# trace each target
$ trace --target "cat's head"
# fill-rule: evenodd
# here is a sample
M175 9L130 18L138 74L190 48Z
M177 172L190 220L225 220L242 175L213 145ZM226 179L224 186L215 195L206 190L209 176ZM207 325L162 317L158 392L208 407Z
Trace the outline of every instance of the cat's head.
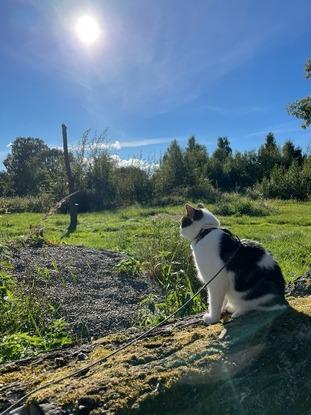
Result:
M181 231L181 235L187 239L194 240L199 233L201 229L212 227L219 227L220 223L216 217L209 211L201 205L199 205L195 208L189 204L185 204L186 211L186 215L182 217L180 227Z

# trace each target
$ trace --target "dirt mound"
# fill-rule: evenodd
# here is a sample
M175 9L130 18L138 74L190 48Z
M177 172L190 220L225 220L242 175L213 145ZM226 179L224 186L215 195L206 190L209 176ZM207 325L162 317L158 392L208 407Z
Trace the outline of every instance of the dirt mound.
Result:
M13 267L12 274L25 288L32 287L38 295L58 308L58 313L70 323L74 332L81 337L99 336L118 331L132 326L137 318L137 312L140 301L148 294L157 290L156 286L147 278L117 272L115 267L124 259L125 255L108 251L89 249L84 247L64 245L58 246L44 245L40 247L23 246L10 252L10 261Z

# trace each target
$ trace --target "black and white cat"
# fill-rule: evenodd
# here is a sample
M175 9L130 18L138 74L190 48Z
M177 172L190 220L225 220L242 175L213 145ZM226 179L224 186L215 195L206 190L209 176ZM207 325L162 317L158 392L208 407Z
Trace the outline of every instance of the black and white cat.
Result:
M198 278L204 283L210 280L237 249L236 254L215 279L208 285L209 305L209 312L204 315L203 319L206 324L214 324L220 320L222 312L226 311L232 313L232 317L237 317L251 310L274 310L287 307L287 303L285 299L285 284L281 269L270 253L265 250L259 243L247 240L240 241L229 232L220 228L220 222L211 212L201 207L195 208L186 204L187 215L182 218L181 225L181 235L191 241L191 246L195 263L198 273Z

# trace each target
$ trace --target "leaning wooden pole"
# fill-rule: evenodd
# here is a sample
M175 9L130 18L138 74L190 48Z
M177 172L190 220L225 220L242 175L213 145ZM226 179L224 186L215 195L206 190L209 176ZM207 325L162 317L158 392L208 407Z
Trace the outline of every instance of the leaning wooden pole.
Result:
M73 176L72 175L69 156L68 149L67 128L65 124L62 124L62 133L63 143L64 157L66 172L68 181L69 195L75 193ZM72 196L69 201L69 205L70 223L67 230L67 234L75 231L77 226L77 207Z

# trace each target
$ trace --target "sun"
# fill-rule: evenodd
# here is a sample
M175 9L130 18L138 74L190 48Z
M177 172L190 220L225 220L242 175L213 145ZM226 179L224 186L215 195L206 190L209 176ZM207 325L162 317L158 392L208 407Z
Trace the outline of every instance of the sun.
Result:
M94 43L98 38L100 34L100 30L98 24L95 19L88 15L84 15L80 17L79 17L76 23L75 29L78 37L82 42L89 45Z

